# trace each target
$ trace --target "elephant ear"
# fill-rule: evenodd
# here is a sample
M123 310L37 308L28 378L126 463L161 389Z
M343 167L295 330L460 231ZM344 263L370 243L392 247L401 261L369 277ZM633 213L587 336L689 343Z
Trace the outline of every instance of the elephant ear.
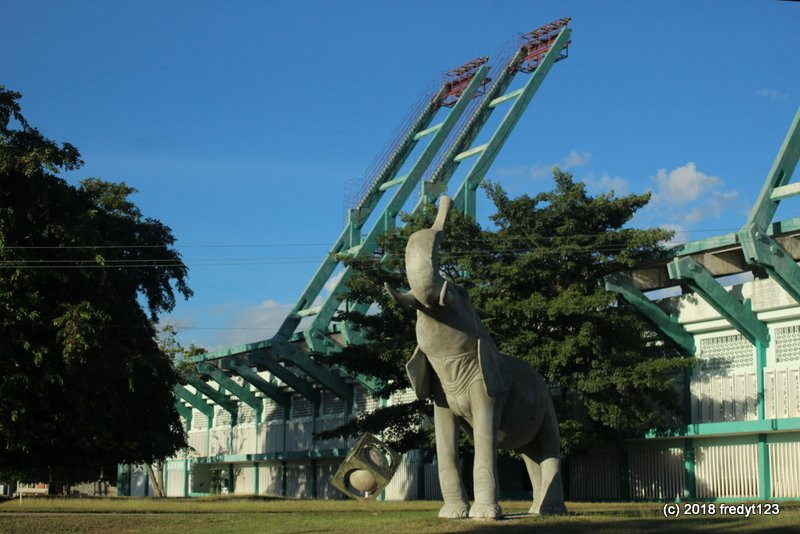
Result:
M479 361L487 393L491 397L499 397L509 389L512 379L511 371L504 361L491 338L485 337L478 337L478 349Z
M412 356L406 365L407 372L411 385L415 392L418 400L424 400L430 397L433 393L432 383L434 371L431 367L426 354L418 347L417 347Z

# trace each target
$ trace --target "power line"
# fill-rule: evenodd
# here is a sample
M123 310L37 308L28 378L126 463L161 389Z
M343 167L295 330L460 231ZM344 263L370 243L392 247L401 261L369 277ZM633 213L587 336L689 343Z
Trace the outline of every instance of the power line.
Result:
M31 245L7 246L1 247L7 250L16 250L35 249L48 250L71 249L168 249L173 245L146 245L132 244L128 245L112 244L88 244L86 245ZM201 248L280 248L330 246L331 242L323 243L307 242L309 243L265 243L241 244L229 243L176 245L176 249ZM596 234L577 234L550 236L536 236L540 239L562 239L566 237L581 238L598 237L606 233L598 233ZM682 233L730 232L740 230L736 228L700 229L690 230L681 230ZM670 230L656 227L647 229L629 228L622 228L614 231L620 232L627 231L641 231L655 229ZM448 242L456 242L465 240L452 241Z

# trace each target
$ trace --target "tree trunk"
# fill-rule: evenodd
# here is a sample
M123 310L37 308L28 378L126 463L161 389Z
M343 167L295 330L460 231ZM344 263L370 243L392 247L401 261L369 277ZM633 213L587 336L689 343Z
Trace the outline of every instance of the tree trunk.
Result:
M60 475L58 467L50 467L49 471L48 490L48 495L52 496L56 495L60 495L63 493L63 489Z
M155 493L154 497L164 497L162 481L161 477L156 475L156 473L151 464L147 463L145 465L148 472L149 479L152 480L155 486ZM163 463L159 463L159 467L158 473L163 476Z

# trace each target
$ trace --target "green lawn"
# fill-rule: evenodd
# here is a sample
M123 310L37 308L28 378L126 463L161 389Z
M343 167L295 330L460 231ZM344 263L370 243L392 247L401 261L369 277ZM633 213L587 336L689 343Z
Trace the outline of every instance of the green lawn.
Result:
M171 499L107 498L59 499L33 498L3 502L0 506L0 533L115 532L257 532L274 533L327 532L368 533L391 532L395 534L434 532L539 532L568 533L590 531L616 533L697 531L701 532L800 531L800 502L783 502L779 516L716 516L664 518L661 504L641 503L568 503L569 515L560 517L529 517L522 515L530 505L526 502L503 502L503 508L510 517L501 521L441 520L435 516L441 503L427 501L391 502L317 501L259 498L228 497L222 498Z

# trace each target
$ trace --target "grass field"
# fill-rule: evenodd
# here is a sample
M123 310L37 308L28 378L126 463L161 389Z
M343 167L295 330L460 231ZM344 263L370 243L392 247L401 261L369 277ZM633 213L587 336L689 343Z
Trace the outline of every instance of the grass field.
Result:
M685 516L669 519L663 516L663 505L647 503L568 503L569 515L559 517L530 517L525 515L529 502L503 502L503 507L508 517L501 521L441 520L436 517L440 503L427 501L387 502L319 501L236 497L221 498L167 499L111 498L56 499L31 498L0 503L0 533L121 532L195 532L334 533L341 532L354 533L493 532L513 533L532 532L564 533L587 532L631 533L636 532L800 532L800 502L783 502L778 516Z

